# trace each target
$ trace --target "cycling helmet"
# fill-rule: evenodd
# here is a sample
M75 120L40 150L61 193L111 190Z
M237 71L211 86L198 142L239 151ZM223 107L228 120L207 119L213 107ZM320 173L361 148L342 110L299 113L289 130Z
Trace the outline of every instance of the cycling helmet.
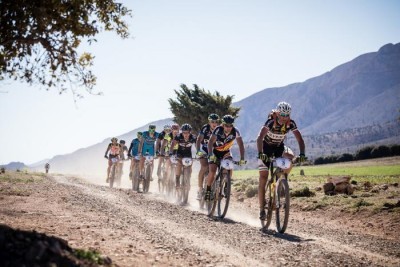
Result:
M284 103L283 101L278 103L277 108L276 108L279 113L282 113L286 115L290 115L291 111L291 105L289 103L285 102Z
M143 133L139 131L138 133L137 131L137 137L141 137L143 134Z
M222 119L222 123L225 124L233 124L234 122L234 117L231 115L224 115Z
M156 129L156 125L154 124L150 124L149 127L149 129Z
M215 120L213 121L219 120L219 116L217 114L213 113L208 116L208 120L210 121Z
M192 129L191 125L186 123L181 126L181 131L189 131L189 133Z
M163 128L165 129L163 130L171 130L171 125L169 124L165 124Z
M172 124L171 129L172 130L179 130L179 125L177 124Z
M115 137L113 137L112 139L111 137L111 142L117 142L119 140Z
M120 140L119 143L121 144L125 144L125 140Z

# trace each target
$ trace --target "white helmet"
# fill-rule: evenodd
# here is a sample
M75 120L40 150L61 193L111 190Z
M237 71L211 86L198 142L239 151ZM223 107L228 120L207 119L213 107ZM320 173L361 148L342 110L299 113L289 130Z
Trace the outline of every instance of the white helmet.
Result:
M163 127L164 130L171 130L171 125L169 124L165 124Z
M276 108L279 113L283 113L287 115L290 115L291 111L291 105L289 103L285 102L284 103L283 101L278 103L277 108Z

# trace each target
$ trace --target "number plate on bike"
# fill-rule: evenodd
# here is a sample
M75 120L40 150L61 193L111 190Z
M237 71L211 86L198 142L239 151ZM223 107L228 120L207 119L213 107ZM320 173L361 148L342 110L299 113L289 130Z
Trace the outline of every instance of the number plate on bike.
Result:
M117 163L118 162L118 158L111 158L112 163Z
M221 167L228 170L232 170L234 168L234 164L232 160L228 159L223 159L221 162Z
M153 160L153 156L145 156L145 160L149 162Z
M190 158L183 158L182 160L182 164L185 166L191 166L192 164L192 159Z
M290 168L292 163L291 164L291 160L288 160L290 159L279 157L281 158L276 158L275 163L274 161L274 166L278 167L282 169L288 169Z

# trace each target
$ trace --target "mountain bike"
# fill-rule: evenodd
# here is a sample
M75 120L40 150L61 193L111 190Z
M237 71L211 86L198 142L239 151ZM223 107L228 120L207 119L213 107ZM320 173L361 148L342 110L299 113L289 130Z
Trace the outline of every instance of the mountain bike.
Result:
M193 161L193 159L188 157L184 157L183 159L182 157L182 169L183 167L182 176L182 182L177 190L177 199L178 203L182 205L186 205L188 202L188 197L190 189L190 184L191 172L192 172L191 168Z
M209 171L207 166L207 171L205 171L203 178L202 188L201 193L200 199L198 199L200 209L205 209L205 202L206 204L205 198L205 194L207 186L207 179ZM200 157L196 159L199 160L202 158L207 158L204 156L200 156Z
M280 157L276 158L272 157L267 161L271 162L270 171L270 178L267 182L266 187L266 198L264 207L266 212L266 218L262 219L260 218L262 230L267 230L271 222L274 210L276 217L276 228L279 233L284 233L286 229L288 224L290 204L290 200L289 187L287 179L288 174L283 171L288 169L292 166L292 161L286 158Z
M177 164L177 159L175 155L171 155L170 157L169 155L170 167L170 171L168 175L167 173L166 188L166 192L168 197L174 197L176 193L175 176L175 172Z
M158 179L158 187L159 193L164 194L166 190L166 182L167 178L166 169L165 163L166 165L166 160L164 156L160 156L159 159L160 160L162 160L160 170L160 175Z
M222 219L224 218L227 212L229 205L231 193L231 172L234 168L234 165L239 165L239 161L235 161L231 158L226 158L217 163L217 172L216 177L211 187L211 201L207 201L207 206L208 216L210 217L214 216L215 210L217 207L217 213L219 218Z
M132 190L139 192L139 183L140 185L139 176L139 170L140 160L140 156L135 156L132 160L136 161L132 172Z
M146 153L145 157L144 168L144 175L143 188L143 192L146 193L149 191L150 183L152 176L153 163L154 157Z
M112 163L110 171L109 183L109 187L113 189L114 183L118 175L118 168L119 156L115 157L110 158L110 159Z

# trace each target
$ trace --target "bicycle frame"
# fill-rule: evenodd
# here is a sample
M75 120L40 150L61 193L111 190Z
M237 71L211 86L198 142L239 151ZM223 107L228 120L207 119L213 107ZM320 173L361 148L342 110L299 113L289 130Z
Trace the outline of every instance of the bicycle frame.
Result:
M276 214L276 225L278 232L283 233L286 229L288 222L289 210L290 202L289 191L289 187L287 181L287 173L284 172L285 169L289 169L291 166L291 161L286 158L278 157L280 158L272 158L268 160L271 162L270 171L270 178L267 182L266 189L268 195L266 195L265 208L267 210L266 215L266 219L264 220L261 219L261 225L264 230L268 229L272 219L272 214L274 210ZM280 211L283 210L284 212L283 218L281 218ZM280 220L283 219L283 222ZM274 168L276 164L276 168Z

